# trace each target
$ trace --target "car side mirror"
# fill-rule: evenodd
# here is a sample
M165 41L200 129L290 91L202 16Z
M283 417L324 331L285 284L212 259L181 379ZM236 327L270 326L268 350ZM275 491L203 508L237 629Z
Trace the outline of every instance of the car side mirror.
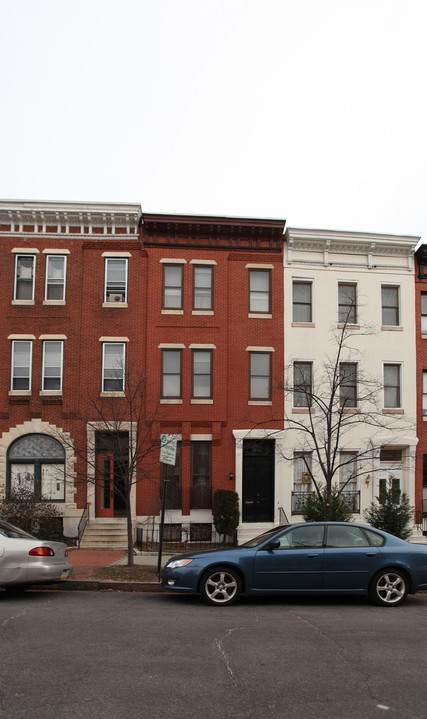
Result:
M266 545L266 549L269 550L271 550L276 549L280 547L280 541L278 540L272 540Z

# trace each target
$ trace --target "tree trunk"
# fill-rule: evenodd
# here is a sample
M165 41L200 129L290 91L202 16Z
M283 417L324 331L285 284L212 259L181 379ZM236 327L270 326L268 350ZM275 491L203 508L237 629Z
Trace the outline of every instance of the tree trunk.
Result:
M130 493L131 492L127 491L126 496L126 507L127 529L127 550L128 566L133 566L134 564L133 539L131 510Z

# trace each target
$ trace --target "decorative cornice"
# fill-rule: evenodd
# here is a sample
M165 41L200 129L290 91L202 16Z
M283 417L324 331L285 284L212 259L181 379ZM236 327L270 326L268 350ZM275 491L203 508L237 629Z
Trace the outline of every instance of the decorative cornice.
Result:
M413 236L409 236L353 232L287 228L285 235L285 242L289 248L307 251L315 251L348 254L369 254L395 256L404 256L413 255L416 246L420 238Z

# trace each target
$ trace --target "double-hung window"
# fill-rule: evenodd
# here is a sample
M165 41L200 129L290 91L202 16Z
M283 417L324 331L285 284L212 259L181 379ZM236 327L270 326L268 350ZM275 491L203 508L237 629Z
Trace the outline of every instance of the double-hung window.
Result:
M250 377L249 396L249 400L271 400L271 352L249 352L249 373Z
M206 265L195 265L193 267L193 310L205 310L209 311L213 310L213 267Z
M358 320L357 319L357 285L354 283L338 283L338 323L348 325L356 325Z
M312 403L312 384L313 380L312 375L312 362L298 362L294 362L294 382L293 401L294 407L311 407Z
M53 254L55 255L47 255L46 262L45 301L65 301L66 269L66 255Z
M193 441L191 444L191 492L190 509L210 509L212 505L212 482L211 459L211 449L212 445L211 441Z
M423 335L427 335L427 292L422 292L421 295L421 334Z
M399 286L383 285L381 287L382 315L382 326L399 326L400 322L399 299Z
M128 258L119 257L105 257L105 276L104 299L104 303L127 303L128 266Z
M340 454L339 487L341 491L341 496L345 501L352 512L359 512L359 501L357 490L357 452L352 452L342 451Z
M344 408L353 408L357 407L357 364L353 363L341 362L339 368L339 386L340 406Z
M293 316L292 321L295 323L312 323L312 282L298 281L293 281Z
M384 364L384 408L401 408L401 364Z
M31 378L32 356L32 340L16 340L12 342L11 367L11 391L31 391Z
M267 314L271 313L271 270L257 269L249 269L249 313L256 313Z
M163 264L163 309L182 310L183 306L183 268L182 264Z
M34 301L35 263L36 259L35 255L27 254L17 254L15 260L14 300Z
M104 342L102 346L102 392L116 392L121 393L125 392L125 366L126 360L125 343L119 342Z
M63 341L53 340L47 340L43 342L42 371L42 391L53 391L62 392L63 363Z
M212 350L208 350L192 349L192 397L195 399L212 399Z
M162 380L161 395L163 399L180 399L182 395L182 349L162 349Z

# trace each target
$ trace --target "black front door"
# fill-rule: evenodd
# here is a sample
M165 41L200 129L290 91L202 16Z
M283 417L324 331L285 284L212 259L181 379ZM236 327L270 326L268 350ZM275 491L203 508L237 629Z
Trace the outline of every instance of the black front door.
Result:
M274 474L275 440L248 440L243 440L243 461L242 522L274 522Z

